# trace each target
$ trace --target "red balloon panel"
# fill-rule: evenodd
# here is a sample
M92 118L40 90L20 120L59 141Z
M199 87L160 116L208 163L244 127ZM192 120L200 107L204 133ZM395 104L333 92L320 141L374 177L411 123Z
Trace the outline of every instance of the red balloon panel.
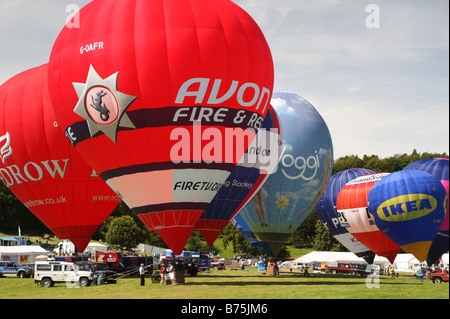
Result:
M23 72L3 84L0 88L0 136L8 136L5 144L10 151L9 156L2 156L0 163L0 178L25 206L31 210L57 237L70 239L80 251L84 250L96 229L114 209L121 200L77 153L60 128L53 110L48 92L47 81L48 64Z
M49 86L56 113L64 128L79 152L111 187L118 191L149 228L161 231L165 228L187 228L179 233L188 234L192 229L191 218L148 218L140 215L158 213L199 215L198 210L205 209L211 190L197 189L195 197L189 187L179 189L177 185L190 180L195 183L223 183L250 143L267 112L273 86L273 63L269 47L259 27L247 13L229 0L149 0L119 1L95 0L80 10L80 28L64 28L55 43L50 58ZM239 129L238 135L249 135L250 139L236 157L229 157L226 146L236 147L237 141L224 141L227 129ZM186 239L179 235L179 247L172 247L180 253ZM155 200L156 194L162 194L158 204ZM212 148L215 140L221 149ZM167 198L166 193L173 193L172 198ZM186 142L188 147L180 148Z

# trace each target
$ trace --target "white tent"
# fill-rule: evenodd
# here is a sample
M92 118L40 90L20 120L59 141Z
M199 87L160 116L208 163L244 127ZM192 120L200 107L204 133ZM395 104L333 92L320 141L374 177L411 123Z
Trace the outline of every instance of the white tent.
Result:
M295 263L306 264L313 262L322 263L330 262L334 262L335 260L334 256L333 256L332 252L326 252L314 251L310 253L309 253L298 258L294 260Z
M21 263L34 263L36 256L42 255L46 255L47 251L40 246L36 245L25 245L21 246L0 246L0 260L8 260L17 261Z
M351 252L339 252L317 251L312 252L298 258L293 262L298 263L308 263L312 262L323 263L338 263L363 264L368 264L363 258L357 256ZM389 261L385 257L375 256L374 263L381 266L389 265Z
M420 261L411 254L398 254L395 259L394 261L394 265L393 265L396 272L411 272L421 264Z
M336 262L361 264L365 264L367 262L362 258L357 256L351 252L339 252L317 251L312 252L300 257L294 261L302 263L307 263L313 261L320 263L334 263Z
M363 258L357 257L353 252L336 252L318 251L314 251L296 259L291 263L296 264L306 264L314 262L317 263L340 263L338 262L354 264L366 264L366 262ZM394 270L401 272L412 272L414 268L418 267L421 263L411 254L398 254L394 261ZM391 265L387 258L376 255L373 263L382 267L385 267ZM442 261L444 265L449 265L449 254L447 253L442 256Z
M442 258L442 263L446 266L450 265L449 264L449 253L445 253L447 254L443 254L441 260Z

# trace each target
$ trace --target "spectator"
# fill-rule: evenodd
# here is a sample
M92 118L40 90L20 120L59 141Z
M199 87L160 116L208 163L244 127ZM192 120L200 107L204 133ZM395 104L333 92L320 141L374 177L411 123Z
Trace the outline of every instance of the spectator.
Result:
M140 280L140 285L143 286L145 285L145 271L146 273L143 262L140 266L139 270L139 274L141 279Z

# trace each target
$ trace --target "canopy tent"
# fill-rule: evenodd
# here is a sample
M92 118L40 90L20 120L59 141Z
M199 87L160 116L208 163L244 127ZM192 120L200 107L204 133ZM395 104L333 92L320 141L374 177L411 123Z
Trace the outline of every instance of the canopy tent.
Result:
M34 263L36 256L42 255L46 255L47 251L40 246L30 245L23 245L21 246L0 246L0 260L4 260L8 261L10 260L17 261L23 263Z
M314 262L315 263L338 263L361 264L366 264L366 262L363 258L357 257L353 252L336 252L318 251L314 251L294 260L294 263L299 263L306 264ZM412 271L416 267L420 265L420 262L411 254L398 254L395 259L393 264L396 271L405 272ZM376 256L373 263L383 267L391 265L388 259L384 257ZM449 262L449 254L447 253L442 256L442 263L447 266Z
M340 263L359 264L368 264L363 258L357 256L351 252L338 252L318 251L314 251L309 253L294 260L295 263L308 263L312 262L321 263ZM376 256L373 263L381 266L389 265L389 261L384 257Z
M315 251L310 253L309 253L294 260L295 263L306 264L310 263L311 262L316 262L320 263L333 262L336 260L330 256L329 252L321 252Z
M415 268L419 267L421 263L420 262L414 255L410 254L398 254L395 259L394 263L394 267L395 271L404 272L412 272Z

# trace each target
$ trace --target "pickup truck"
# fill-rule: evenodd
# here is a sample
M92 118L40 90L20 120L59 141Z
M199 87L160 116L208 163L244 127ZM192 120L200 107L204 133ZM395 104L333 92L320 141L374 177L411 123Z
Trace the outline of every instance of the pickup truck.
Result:
M449 272L448 267L445 267L443 271L437 270L431 272L431 279L433 282L434 283L449 282Z
M33 270L32 268L24 266L12 261L0 261L0 277L7 276L16 276L20 278L27 278L31 277Z
M326 269L324 270L327 272L331 272L332 274L341 273L345 273L355 275L358 273L358 270L354 267L351 265L347 263L338 263L337 266L333 266L327 265Z

